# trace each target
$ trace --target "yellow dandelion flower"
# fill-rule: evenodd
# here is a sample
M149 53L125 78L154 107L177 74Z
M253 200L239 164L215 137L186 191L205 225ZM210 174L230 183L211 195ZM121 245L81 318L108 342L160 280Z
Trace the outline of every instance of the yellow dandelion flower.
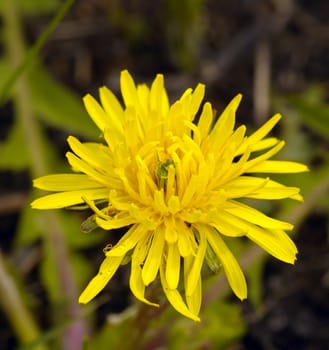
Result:
M245 136L246 126L241 126L234 130L235 114L242 96L236 95L217 120L210 103L206 102L198 114L204 95L205 86L200 84L194 89L187 89L176 103L169 105L163 75L157 75L150 87L143 85L136 85L126 69L121 75L121 90L124 103L124 108L111 91L105 87L100 88L100 104L90 95L85 96L84 103L89 114L102 133L105 143L82 143L72 135L67 139L72 151L67 153L67 159L75 173L44 176L34 180L34 186L40 189L57 192L37 199L32 204L32 208L43 209L63 208L86 204L95 212L94 216L85 223L86 229L94 224L106 230L126 227L127 231L115 246L104 250L105 258L97 274L91 281L81 295L79 301L85 304L95 297L108 283L123 261L131 258L130 289L137 299L151 305L158 305L145 297L145 288L159 277L165 295L174 308L183 315L197 321L201 303L201 269L204 261L222 267L233 292L242 300L247 296L246 281L237 261L226 245L223 236L232 237L246 236L275 257L287 263L294 263L297 251L295 245L285 232L294 228L290 223L272 218L249 206L238 201L239 198L248 198L274 200L288 198L302 201L298 187L287 187L266 177L257 177L256 173L294 173L307 171L307 167L299 163L269 159L282 149L284 142L267 135L282 117L278 113L250 136Z

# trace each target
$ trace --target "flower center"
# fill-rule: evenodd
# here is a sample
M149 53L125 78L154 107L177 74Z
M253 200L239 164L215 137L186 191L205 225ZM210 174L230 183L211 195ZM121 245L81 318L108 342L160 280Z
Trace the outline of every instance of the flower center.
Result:
M168 159L162 162L160 161L156 169L156 174L157 184L159 189L163 189L165 193L167 190L167 185L169 176L171 177L175 175L175 168L174 163L172 160Z

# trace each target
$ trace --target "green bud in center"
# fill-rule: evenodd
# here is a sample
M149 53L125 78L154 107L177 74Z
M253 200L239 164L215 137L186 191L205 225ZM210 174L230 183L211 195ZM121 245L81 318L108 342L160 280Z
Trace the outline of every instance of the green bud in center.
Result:
M174 162L173 161L168 159L162 162L160 162L157 168L156 173L158 188L161 189L161 188L165 190L163 191L166 191L168 176L168 170L171 165L174 166Z

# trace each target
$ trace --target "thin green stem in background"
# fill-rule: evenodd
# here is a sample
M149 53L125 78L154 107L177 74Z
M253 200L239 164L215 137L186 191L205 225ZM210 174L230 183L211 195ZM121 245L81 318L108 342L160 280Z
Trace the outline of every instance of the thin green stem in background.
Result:
M13 85L14 85L19 76L29 67L31 63L37 59L41 49L47 41L50 36L55 29L65 16L73 4L75 0L66 0L61 6L53 18L46 27L42 34L39 37L34 45L30 49L15 68L12 73L4 84L1 92L0 90L0 106L5 102ZM5 2L10 2L9 0Z
M13 328L23 344L28 343L40 337L40 331L30 312L22 301L22 296L20 295L14 279L11 275L1 251L0 252L0 293L1 297L0 299L1 307L11 324ZM34 348L36 350L47 350L46 345L40 345Z
M45 32L25 61L26 51L21 25L21 19L18 6L16 0L5 1L3 13L5 36L6 51L13 68L16 75L12 82L16 82L13 100L16 116L16 122L21 123L26 143L30 158L30 172L33 177L43 175L48 172L46 158L43 151L40 126L34 116L31 104L31 99L28 79L25 71L27 64L35 58L40 48L55 26L72 3L72 0L66 1ZM58 216L55 212L50 211L40 214L41 219L43 223L44 235L44 247L52 247L44 251L51 251L53 263L56 268L57 274L53 277L57 282L65 300L67 307L60 310L63 320L76 320L68 327L67 327L62 335L61 344L61 349L66 350L80 350L82 345L82 341L86 331L86 327L81 316L81 308L77 302L78 298L75 282L75 280L69 260L66 243ZM7 311L12 319L19 318L16 308L9 306ZM14 328L14 330L22 343L21 333L18 329Z

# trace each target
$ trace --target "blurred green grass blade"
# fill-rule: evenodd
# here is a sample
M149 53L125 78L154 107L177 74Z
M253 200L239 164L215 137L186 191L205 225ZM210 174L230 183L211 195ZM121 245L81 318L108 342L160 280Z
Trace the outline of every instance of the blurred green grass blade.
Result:
M95 138L100 134L88 115L83 106L82 100L77 97L73 92L60 83L55 81L45 70L40 67L32 71L30 75L30 84L32 99L32 105L34 110L38 117L47 123L47 124L70 133L78 134L88 138Z
M304 124L301 118L297 113L293 113L288 109L287 113L285 110L283 101L281 106L277 109L281 111L285 117L280 122L280 138L286 141L284 149L280 151L278 158L288 160L292 160L306 164L310 164L312 160L315 155L316 148L312 140L308 131L303 128Z
M83 340L83 341L82 349L80 350L88 350L89 348L89 337L86 335Z
M46 14L52 11L55 11L58 6L59 6L60 2L60 0L46 0L48 1L42 0L18 0L17 2L19 6L20 9L25 13L33 15L39 15ZM7 0L0 0L0 11L2 11L2 9L4 1L9 1Z
M316 132L324 137L328 140L329 138L329 106L319 101L318 102L309 100L303 96L299 97L292 97L288 99L298 114L305 124Z
M260 307L262 303L263 291L263 281L265 264L267 261L267 256L263 255L253 262L247 270L246 274L248 282L248 300L252 303L255 308Z
M5 85L11 75L11 73L10 66L7 58L1 57L0 60L0 77L1 75L0 84L0 90L1 92L5 90ZM11 97L9 94L9 92L8 90L7 98Z
M27 246L37 241L37 239L41 238L40 221L40 213L31 209L29 200L21 211L19 222L15 233L14 240L14 244L15 248Z
M94 271L94 267L90 262L88 258L77 252L70 252L70 259L72 266L74 274L76 280L76 284L78 289L78 293L80 294L93 276Z
M29 344L22 345L14 349L17 350L37 350L38 346L42 346L47 344L50 343L52 344L59 339L61 335L65 330L68 327L73 324L74 320L67 320L58 325L43 332L41 336L39 338L34 341L29 343ZM50 349L59 349L53 345Z
M7 138L0 145L0 169L13 170L23 170L32 167L31 162L30 155L26 146L26 141L22 125L19 118L17 118L12 127ZM56 169L63 172L69 171L69 167L66 162L64 163L65 160L58 156L56 149L46 135L41 131L40 139L42 144L40 151L47 162L48 169Z
M57 212L61 224L65 232L65 238L69 248L74 250L76 249L91 248L105 241L106 231L96 230L91 234L82 233L79 227L80 223L79 219L72 212L61 210ZM44 231L44 228L40 219L41 212L35 210L31 210L30 204L31 200L29 200L21 213L19 223L16 231L14 245L18 247L31 244L41 237Z
M170 349L189 350L197 350L205 348L220 350L224 350L229 348L240 341L246 330L245 324L241 314L241 308L239 304L231 303L218 299L203 311L201 315L202 319L202 323L191 326L190 320L178 318L174 321L170 321L170 327L167 338L166 348Z
M111 322L111 315L108 315L108 321L104 323L104 325L98 329L98 332L93 335L89 340L87 350L110 349L119 349L124 347L121 340L126 338L129 330L132 325L130 316L129 309L120 314L116 314L116 322Z
M47 243L43 245L43 254L42 259L39 264L39 276L41 282L47 293L48 298L51 300L51 304L60 307L64 308L65 300L64 301L65 296L60 286L58 274L58 268L54 262L54 253L52 247Z
M246 328L242 313L241 304L237 304L233 302L229 302L218 299L204 311L204 315L203 318L209 327L204 327L200 325L199 335L197 336L198 344L206 344L210 338L214 349L221 350L227 349L231 346L234 347L234 344L238 343L241 338L246 332ZM189 350L188 345L184 349ZM195 350L201 348L195 347Z
M293 201L285 201L281 202L280 210L277 214L277 218L294 224L294 229L292 233L298 232L299 227L302 225L303 221L309 217L314 212L321 212L328 213L329 207L329 157L323 159L323 164L313 169L308 173L304 174L291 174L284 179L287 185L298 185L301 189L301 193L304 198L304 203L296 203ZM279 183L283 178L278 178ZM296 175L302 175L298 179Z
M106 231L96 230L92 233L88 234L82 232L80 228L80 222L81 224L80 218L75 215L70 211L60 210L58 213L59 219L62 226L65 231L65 236L67 244L70 249L74 249L91 248L104 242L106 237Z
M171 58L174 65L185 71L193 71L197 65L197 62L200 55L200 50L204 36L204 27L202 24L202 17L205 4L205 0L183 0L179 1L173 0L168 0L163 2L163 13L166 25L165 25L167 45L169 49L169 55Z
M6 140L0 144L0 169L13 170L17 171L25 169L29 167L29 154L27 149L24 143L24 134L20 123L16 122L13 126Z
M15 70L13 71L5 81L0 92L0 105L2 105L7 99L10 94L11 89L14 84L19 76L32 64L38 61L38 56L40 51L43 46L47 41L52 32L56 29L57 25L61 22L64 17L73 4L75 0L66 0L61 6L56 13L45 29L39 37L36 42L29 50L25 57ZM9 1L7 0L1 0L4 1Z
M49 249L44 250L44 255L42 260L40 264L40 277L41 281L47 292L47 294L53 302L54 304L58 304L64 303L62 306L66 303L65 296L59 286L55 278L57 271L57 266L55 266L52 255L51 247L49 245ZM72 267L76 281L77 288L82 292L83 289L87 284L90 278L92 277L93 267L89 262L83 255L73 251L69 251L69 257ZM64 321L63 319L58 321Z

